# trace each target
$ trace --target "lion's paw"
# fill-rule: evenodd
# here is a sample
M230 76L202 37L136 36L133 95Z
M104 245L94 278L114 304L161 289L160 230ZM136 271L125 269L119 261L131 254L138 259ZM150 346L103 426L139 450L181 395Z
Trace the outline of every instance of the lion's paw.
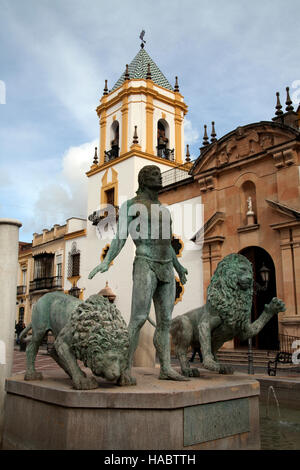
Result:
M117 382L117 385L121 386L136 385L136 379L133 377L128 373L122 373L120 377Z
M80 376L80 377L73 381L74 388L78 390L88 390L95 389L99 387L99 385L96 379L93 377Z
M204 368L205 368L212 371L219 372L221 367L218 363L211 359L207 360L204 360L203 363Z
M234 369L230 366L226 365L220 365L219 375L220 374L232 374L234 373Z
M189 376L192 377L198 377L200 376L200 372L198 368L190 368L189 371Z
M200 376L200 372L199 369L195 368L186 368L181 370L183 376L188 377L198 377Z
M268 305L265 305L265 311L268 311L266 312L272 314L276 314L280 312L284 312L286 310L285 305L285 304L282 300L275 297L274 297Z

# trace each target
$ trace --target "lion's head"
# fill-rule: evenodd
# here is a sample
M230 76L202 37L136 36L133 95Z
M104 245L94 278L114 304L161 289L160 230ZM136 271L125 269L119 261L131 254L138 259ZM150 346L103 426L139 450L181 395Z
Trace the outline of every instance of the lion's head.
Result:
M92 295L84 302L80 304L72 314L71 319L72 348L78 360L83 361L85 366L89 367L95 375L104 377L111 381L119 378L126 365L129 342L127 326L118 309L105 298L98 295Z
M211 310L217 312L222 319L228 324L237 325L244 322L249 316L251 312L253 292L253 274L252 265L248 259L242 255L234 253L226 256L218 265L213 275L207 291L207 302Z

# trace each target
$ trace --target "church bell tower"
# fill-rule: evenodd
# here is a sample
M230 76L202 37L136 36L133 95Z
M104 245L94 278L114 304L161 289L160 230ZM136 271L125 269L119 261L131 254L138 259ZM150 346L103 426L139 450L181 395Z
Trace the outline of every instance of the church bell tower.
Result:
M187 112L187 107L180 92L177 78L173 87L146 51L143 42L137 54L111 89L109 90L106 80L103 95L96 110L100 125L99 146L95 153L93 164L88 172L88 218L86 235L87 251L86 269L87 273L104 258L111 243L103 234L99 233L99 208L103 209L109 204L115 206L116 210L126 200L135 196L138 186L138 173L144 165L155 164L163 172L179 166L183 163L184 145L184 134L183 127L184 117ZM109 270L103 275L99 275L88 281L85 296L99 291L107 281L116 295L116 304L125 316L126 321L129 321L132 281L132 265L135 249L133 242L129 239Z

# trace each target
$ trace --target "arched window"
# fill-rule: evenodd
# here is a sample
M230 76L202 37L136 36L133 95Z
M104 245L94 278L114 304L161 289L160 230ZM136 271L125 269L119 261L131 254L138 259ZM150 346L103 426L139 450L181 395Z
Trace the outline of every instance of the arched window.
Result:
M117 158L119 155L119 122L116 120L112 123L111 128L111 143L110 141L111 146L110 155L111 153L111 158Z
M76 242L73 242L71 250L69 253L68 260L68 277L79 276L80 274L80 252L77 248Z
M160 119L157 124L157 154L159 157L166 158L171 160L174 153L174 151L170 150L169 145L169 127L168 123L164 119Z

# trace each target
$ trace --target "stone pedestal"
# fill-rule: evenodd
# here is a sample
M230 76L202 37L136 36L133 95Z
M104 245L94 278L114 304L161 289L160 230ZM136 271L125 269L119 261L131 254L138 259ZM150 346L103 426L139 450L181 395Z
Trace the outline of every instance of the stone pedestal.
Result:
M255 215L253 211L248 211L247 214L247 225L254 225L255 223Z
M158 381L159 368L135 368L134 373L138 382L137 386L119 387L99 379L99 389L88 391L77 391L71 388L71 380L61 371L47 371L42 381L25 382L21 374L7 380L6 385L7 395L3 449L93 449L116 450L186 450L209 449L260 449L259 430L259 383L252 378L240 375L224 376L203 371L200 378L193 378L188 382Z

